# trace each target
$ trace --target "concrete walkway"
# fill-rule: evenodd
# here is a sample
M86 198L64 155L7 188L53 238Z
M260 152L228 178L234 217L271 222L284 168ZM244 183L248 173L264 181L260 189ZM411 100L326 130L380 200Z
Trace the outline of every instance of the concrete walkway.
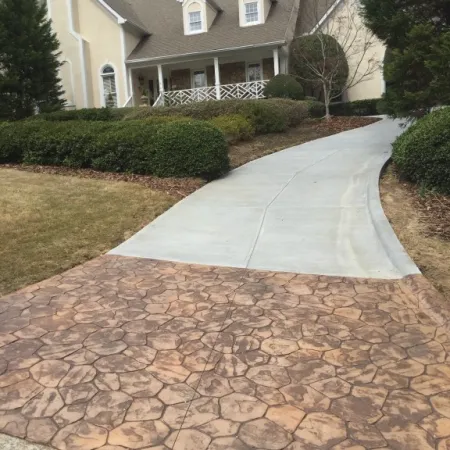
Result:
M384 120L372 125L303 144L252 162L230 173L227 177L209 184L175 206L110 253L116 255L142 257L182 262L290 272L394 279L419 272L398 241L383 213L379 200L378 179L381 168L390 155L390 144L401 131L396 121Z

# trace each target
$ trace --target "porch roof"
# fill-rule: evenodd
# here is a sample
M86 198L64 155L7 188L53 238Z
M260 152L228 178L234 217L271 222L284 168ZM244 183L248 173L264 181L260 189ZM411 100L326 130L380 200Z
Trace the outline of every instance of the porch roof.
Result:
M281 44L290 40L294 32L300 0L279 0L273 3L265 24L248 27L239 27L239 12L237 0L214 0L219 10L215 20L208 32L189 36L184 35L182 9L181 4L175 0L105 0L113 9L121 2L132 8L133 12L149 32L149 36L144 37L128 57L126 62L134 62L186 55L212 52L230 49L266 45L270 43Z

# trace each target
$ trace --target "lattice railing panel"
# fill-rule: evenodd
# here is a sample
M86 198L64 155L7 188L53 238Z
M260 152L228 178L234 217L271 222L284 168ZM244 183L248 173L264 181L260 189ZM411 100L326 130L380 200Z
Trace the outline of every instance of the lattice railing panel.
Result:
M258 81L232 84L220 85L218 90L215 86L165 92L159 96L153 106L172 106L213 100L238 99L255 99L264 98L264 91L267 81ZM220 96L218 99L218 91Z

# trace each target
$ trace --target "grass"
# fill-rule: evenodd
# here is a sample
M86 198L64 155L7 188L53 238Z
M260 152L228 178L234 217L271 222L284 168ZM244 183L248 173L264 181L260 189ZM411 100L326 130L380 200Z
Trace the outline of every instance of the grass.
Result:
M0 169L0 294L8 293L26 285L42 280L101 254L111 249L158 216L176 202L174 198L162 192L157 192L140 185L132 183L79 178L75 177L32 173L10 169Z
M422 272L450 302L450 241L448 231L450 212L448 208L442 208L438 211L430 205L426 198L422 198L420 190L417 186L399 180L391 165L383 177L380 184L380 190L384 211L399 239L410 256ZM430 199L433 203L437 200Z

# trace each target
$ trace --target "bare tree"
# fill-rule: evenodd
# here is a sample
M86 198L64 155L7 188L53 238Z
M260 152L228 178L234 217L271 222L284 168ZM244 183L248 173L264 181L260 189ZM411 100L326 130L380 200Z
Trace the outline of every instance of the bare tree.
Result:
M376 37L364 24L359 14L359 0L308 0L300 13L303 28L312 30L305 33L300 33L294 40L291 46L290 64L294 75L322 91L326 112L326 119L330 117L329 106L331 101L341 96L345 91L370 78L380 67L381 63L377 57L375 49L377 42Z

